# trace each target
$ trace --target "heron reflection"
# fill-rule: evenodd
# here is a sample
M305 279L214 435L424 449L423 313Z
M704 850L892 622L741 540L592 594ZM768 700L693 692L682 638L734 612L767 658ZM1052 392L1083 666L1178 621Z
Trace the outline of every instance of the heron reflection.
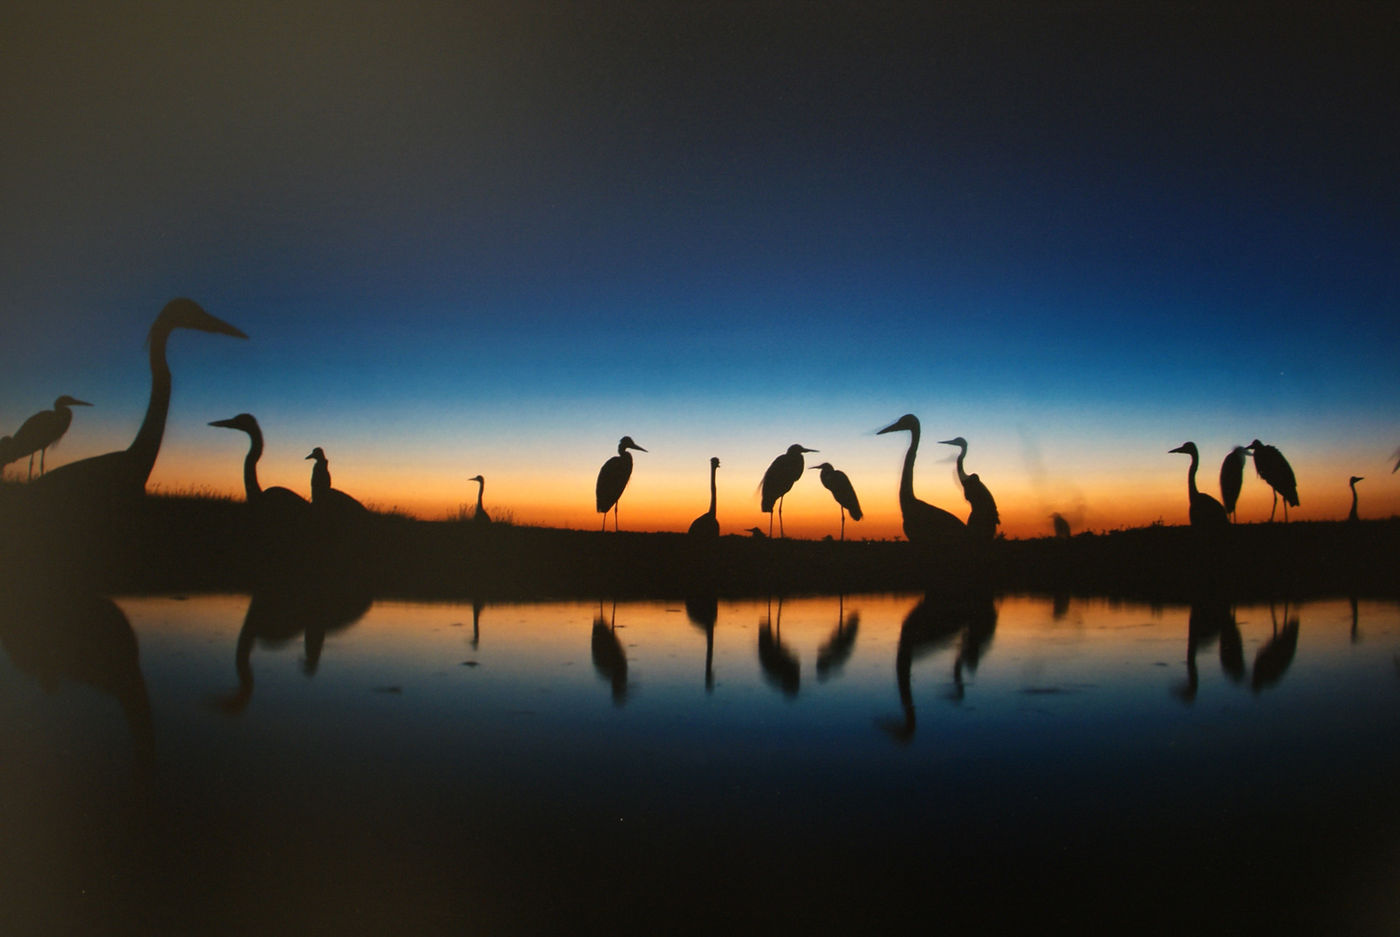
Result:
M853 652L860 621L859 612L852 612L847 618L844 613L844 593L838 596L838 611L836 627L826 641L817 651L816 668L819 682L840 674L842 668Z
M690 622L704 631L706 636L705 685L707 692L712 692L714 688L714 677L712 668L714 641L714 629L718 613L716 596L708 595L688 596L685 600L685 611Z
M902 721L882 720L877 724L898 742L911 742L916 730L916 716L912 691L912 668L914 660L949 647L961 637L954 663L952 700L960 700L964 697L963 670L975 671L990 642L997 623L997 609L990 594L971 594L959 596L938 596L930 593L918 602L903 620L896 655L896 676L903 717Z
M1187 669L1187 681L1173 692L1185 703L1194 702L1198 691L1199 678L1195 656L1200 648L1209 646L1211 642L1218 642L1222 671L1234 682L1242 681L1245 671L1242 638L1233 609L1227 600L1217 597L1201 598L1191 604L1188 620L1188 637L1186 663Z
M610 683L614 705L621 706L625 704L628 690L628 663L626 653L616 633L616 601L612 602L611 620L604 615L603 602L600 598L598 613L593 620L591 647L593 665L599 676Z
M1284 603L1284 624L1280 628L1274 604L1270 602L1270 610L1273 632L1271 637L1256 654L1250 686L1256 693L1277 684L1293 661L1296 652L1300 623L1297 608L1290 610L1288 603Z
M781 642L781 625L782 597L779 595L776 620L773 615L771 598L769 599L767 615L760 623L758 635L758 653L760 665L765 678L780 689L789 699L797 696L800 685L800 663L795 653Z

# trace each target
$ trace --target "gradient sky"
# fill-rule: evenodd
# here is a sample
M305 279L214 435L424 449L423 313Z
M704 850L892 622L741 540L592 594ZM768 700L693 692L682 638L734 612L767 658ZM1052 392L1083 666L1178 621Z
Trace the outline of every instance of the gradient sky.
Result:
M1182 3L308 3L211 4L10 4L0 16L1 201L0 420L6 433L64 392L86 400L53 464L126 446L141 421L150 384L141 342L164 301L185 294L249 334L248 342L184 331L171 339L174 403L153 487L239 491L243 436L204 424L245 410L258 416L268 440L261 481L309 492L310 448L325 447L336 486L371 504L442 518L476 496L470 475L486 475L488 507L524 522L594 527L593 479L624 433L646 446L621 505L624 528L682 529L707 507L708 457L721 457L719 519L726 533L763 523L755 491L768 461L799 441L850 474L869 515L848 536L898 535L897 480L906 437L872 432L910 411L925 425L916 493L965 517L943 438L962 434L1012 537L1047 534L1052 509L1091 529L1186 520L1186 457L1166 452L1189 438L1202 448L1206 491L1230 447L1258 437L1283 449L1299 475L1300 519L1343 517L1357 473L1366 517L1400 513L1400 474L1389 473L1400 436L1400 120L1400 13L1393 4L1284 6L1266 15ZM834 534L840 515L812 471L786 501L789 534ZM1240 519L1266 518L1271 498L1249 469Z

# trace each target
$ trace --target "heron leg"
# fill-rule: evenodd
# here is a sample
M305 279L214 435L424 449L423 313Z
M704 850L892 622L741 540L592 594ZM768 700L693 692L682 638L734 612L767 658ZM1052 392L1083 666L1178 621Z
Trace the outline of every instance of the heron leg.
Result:
M778 513L780 533L780 538L786 537L783 526L782 507L784 498L780 496L778 504Z
M841 508L841 528L840 539L843 543L844 539L844 530L845 510L843 505Z

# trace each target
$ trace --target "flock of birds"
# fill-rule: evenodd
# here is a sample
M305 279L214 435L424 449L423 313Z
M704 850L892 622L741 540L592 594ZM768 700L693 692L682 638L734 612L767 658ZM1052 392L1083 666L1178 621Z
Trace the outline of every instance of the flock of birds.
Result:
M166 343L174 330L188 329L245 338L244 332L210 314L188 298L169 301L152 324L148 342L152 386L146 416L129 448L71 463L45 472L45 452L62 438L73 421L72 407L92 405L69 395L58 396L52 409L33 414L10 436L0 437L0 468L27 456L33 497L70 507L98 507L142 496L161 443L171 395L171 375L166 359ZM967 521L915 497L912 476L921 433L918 417L906 414L877 433L909 432L910 440L904 458L898 493L905 537L916 543L962 538L987 541L995 537L1000 518L992 494L976 473L966 473L967 440L960 436L939 443L957 447L956 472L970 510ZM1189 523L1196 528L1221 529L1230 525L1242 486L1244 462L1253 457L1257 474L1273 489L1272 522L1280 496L1284 501L1284 520L1299 503L1295 475L1281 451L1256 439L1248 446L1236 446L1223 460L1219 478L1223 503L1198 489L1196 479L1200 454L1192 441L1169 451L1188 454ZM310 502L285 487L261 488L256 469L265 444L255 417L244 413L209 425L243 431L250 439L244 462L245 495L249 505L265 518L289 520L313 507L341 518L361 517L368 512L356 499L332 487L327 456L319 446L305 458L313 461ZM770 464L761 481L761 510L770 515L767 537L771 537L775 507L781 536L783 499L805 472L804 454L818 451L795 443ZM634 469L632 451L647 452L629 436L621 437L614 455L599 470L595 490L597 511L603 515L603 531L610 511L618 530L618 504ZM857 522L864 516L850 477L827 462L812 466L841 509L841 540L847 513ZM690 525L689 535L702 539L717 539L716 476L721 460L710 458L710 508ZM492 523L483 503L485 479L479 474L471 479L479 484L474 523ZM1068 525L1060 515L1052 515L1056 536L1068 536ZM1363 478L1353 475L1350 520L1357 519L1356 483ZM34 455L39 457L39 478L34 479ZM766 536L759 527L748 529L755 536Z

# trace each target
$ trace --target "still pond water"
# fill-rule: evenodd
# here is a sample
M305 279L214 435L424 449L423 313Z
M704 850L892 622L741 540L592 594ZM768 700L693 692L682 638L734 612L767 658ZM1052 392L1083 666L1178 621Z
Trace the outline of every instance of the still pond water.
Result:
M305 604L279 609L243 595L128 597L97 601L135 636L140 658L100 650L75 623L61 648L10 625L0 661L0 889L7 933L790 933L1011 923L1046 930L1393 933L1400 924L1400 609L1394 602L1151 606L1095 599L1004 596L947 603L912 594L729 601L490 604L377 601L327 612Z

